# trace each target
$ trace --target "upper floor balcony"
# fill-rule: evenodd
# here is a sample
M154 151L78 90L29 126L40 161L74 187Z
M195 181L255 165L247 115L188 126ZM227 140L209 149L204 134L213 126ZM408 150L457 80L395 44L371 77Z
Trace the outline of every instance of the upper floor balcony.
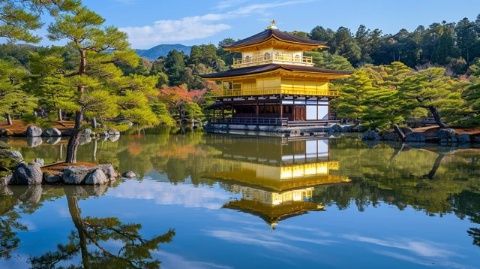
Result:
M240 58L233 59L233 63L232 67L235 68L247 67L251 66L274 63L279 64L287 64L307 66L314 66L313 58L308 56L301 56L297 54L276 53L272 54L268 52L262 55L260 53L259 55L247 56Z

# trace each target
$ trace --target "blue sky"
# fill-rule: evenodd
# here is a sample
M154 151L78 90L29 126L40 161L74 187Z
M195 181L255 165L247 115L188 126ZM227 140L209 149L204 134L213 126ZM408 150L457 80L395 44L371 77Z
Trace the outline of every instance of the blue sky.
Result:
M269 23L270 19L276 19L279 29L289 31L293 30L310 31L314 26L319 25L336 29L340 26L345 26L355 30L361 23L370 28L380 28L385 33L394 33L403 28L410 30L415 29L417 25L428 25L433 22L450 21L457 21L465 17L473 20L480 12L480 0L336 0L264 0L260 1L246 0L87 0L83 3L106 18L107 24L116 26L127 32L131 43L134 48L148 48L158 44L169 43L179 43L188 45L208 43L216 44L225 37L243 38L263 30Z

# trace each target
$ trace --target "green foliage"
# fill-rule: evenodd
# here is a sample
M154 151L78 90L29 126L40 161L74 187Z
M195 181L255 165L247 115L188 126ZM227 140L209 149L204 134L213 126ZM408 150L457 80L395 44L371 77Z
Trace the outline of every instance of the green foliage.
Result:
M315 65L315 66L323 68L332 70L353 71L353 67L349 61L344 57L336 54L332 54L327 51L323 51L319 52L318 51L314 51L312 52L307 52L306 51L305 56L311 56Z
M22 67L14 65L4 60L0 60L0 117L9 114L15 116L26 114L33 114L34 110L37 106L37 99L22 90L26 76L28 75L28 71Z
M355 71L352 76L336 84L341 93L340 97L334 102L338 117L343 118L358 120L364 125L373 129L387 129L395 124L404 125L407 119L414 117L425 117L431 113L445 119L447 123L458 124L465 113L462 109L464 101L461 96L464 87L464 83L452 77L447 75L444 68L430 68L416 72L400 62L395 62L390 65L382 66L365 66Z

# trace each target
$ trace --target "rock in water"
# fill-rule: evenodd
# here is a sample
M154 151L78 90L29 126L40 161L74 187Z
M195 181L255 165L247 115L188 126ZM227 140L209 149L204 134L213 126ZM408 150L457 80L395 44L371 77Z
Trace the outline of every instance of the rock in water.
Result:
M45 137L58 137L62 136L62 133L56 128L49 128L45 130L44 130L42 134Z
M98 185L105 184L109 182L109 180L105 174L102 169L98 168L90 172L85 178L85 179L84 183L88 185Z
M380 140L380 136L376 131L370 130L366 132L365 132L362 137L362 140L371 141L373 141Z
M62 178L64 183L67 184L71 184L75 185L82 184L87 174L89 173L90 169L86 167L81 166L75 167L76 166L73 166L63 169L63 173Z
M467 144L471 142L470 135L468 134L461 134L457 136L457 140L459 144Z
M41 167L37 164L30 164L28 165L24 163L20 163L14 170L10 184L15 185L33 185L40 184L42 183L43 175L41 169Z
M129 179L134 178L135 178L138 176L132 171L129 171L125 172L121 175L126 178L131 178Z
M42 130L41 128L34 125L31 125L27 127L26 136L29 137L40 137L42 134Z
M453 143L457 142L456 133L454 129L448 128L444 128L446 129L441 129L437 131L437 136L441 143Z
M415 133L411 133L407 135L406 136L406 142L413 142L422 143L426 141L426 138L425 134L421 133L417 133L413 132Z
M62 178L61 174L53 174L46 172L43 175L43 181L48 184L53 184L60 183L62 182Z
M104 173L110 181L115 181L118 175L113 166L114 165L108 164L101 164L103 165L98 165L98 169L99 167Z

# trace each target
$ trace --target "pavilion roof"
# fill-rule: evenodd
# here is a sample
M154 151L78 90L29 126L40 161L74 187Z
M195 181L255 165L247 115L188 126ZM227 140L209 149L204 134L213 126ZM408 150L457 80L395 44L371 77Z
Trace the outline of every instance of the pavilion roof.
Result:
M235 77L249 75L264 73L274 71L279 69L294 72L317 73L335 75L349 75L353 72L347 71L342 71L325 69L317 67L311 66L294 65L278 64L266 64L262 65L259 65L240 68L231 69L227 71L202 75L203 78L212 79L220 78Z
M320 211L324 210L324 206L313 202L305 201L301 201L289 202L278 205L267 205L260 202L250 200L243 199L239 200L231 201L223 206L225 208L233 209L261 217L263 219L270 224L276 223L287 218L299 215L305 214L309 211Z
M301 37L285 32L275 29L269 28L259 33L244 39L240 40L228 45L223 46L224 49L229 50L233 50L240 48L247 47L265 42L271 39L276 39L276 40L299 45L304 45L310 47L326 47L325 43L323 42Z

